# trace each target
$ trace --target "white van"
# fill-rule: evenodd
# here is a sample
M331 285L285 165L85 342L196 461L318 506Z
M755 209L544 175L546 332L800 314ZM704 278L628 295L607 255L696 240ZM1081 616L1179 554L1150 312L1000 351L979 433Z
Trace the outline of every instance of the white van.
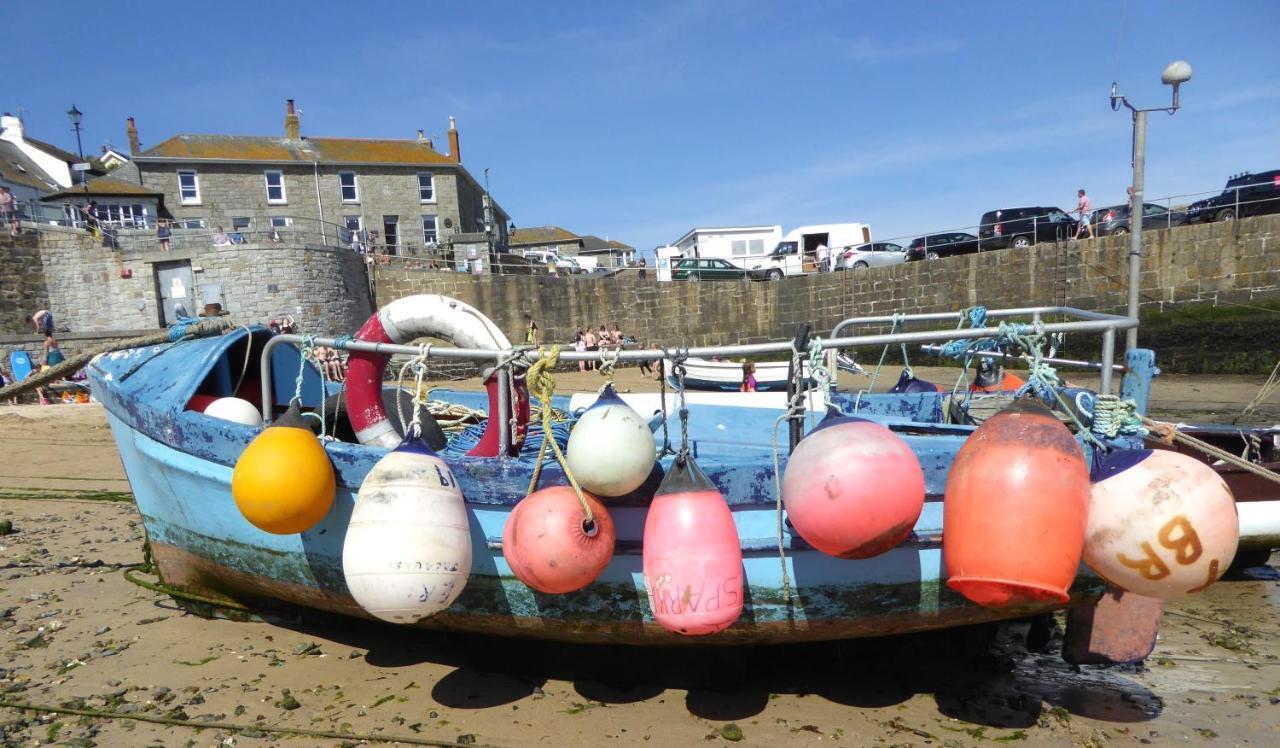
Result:
M825 246L832 261L827 269L834 268L834 261L846 248L871 243L871 230L868 225L860 223L839 223L798 227L787 233L772 251L764 257L751 261L748 269L754 279L778 280L786 276L802 275L820 271L817 253L818 246Z
M554 250L531 250L525 252L523 256L533 262L546 265L554 264L559 272L566 272L571 274L584 272L575 258L565 258L558 255Z

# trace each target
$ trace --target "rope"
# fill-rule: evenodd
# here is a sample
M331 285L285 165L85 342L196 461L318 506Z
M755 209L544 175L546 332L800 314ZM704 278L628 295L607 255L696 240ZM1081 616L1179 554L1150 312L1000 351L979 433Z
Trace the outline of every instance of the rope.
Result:
M395 736L270 726L258 723L246 724L173 718L136 713L123 713L103 710L12 701L5 699L0 701L0 708L55 714L63 714L111 720L129 720L157 724L192 728L198 731L207 729L224 730L237 733L258 732L278 735L316 737L349 740L358 742L399 743L447 748L455 748L459 743L407 736ZM472 744L479 748L485 748L479 744Z
M1248 403L1242 411L1242 415L1249 415L1255 411L1278 389L1280 389L1280 360L1276 365L1269 377L1252 400Z
M306 363L308 359L314 356L314 337L304 334L300 354L299 368L295 383L295 393L289 404L301 403L304 384L304 376L306 369Z
M167 330L121 341L112 342L86 352L69 357L66 361L41 372L35 372L19 382L0 388L0 400L11 398L37 388L47 383L67 377L85 366L98 355L124 350L158 345L175 342L171 337L173 330ZM226 318L210 318L201 320L196 324L183 326L181 340L220 334L226 329L234 325Z
M787 564L784 540L785 523L783 514L784 508L781 487L781 478L782 474L779 456L778 429L783 422L798 417L803 419L803 411L800 407L808 396L810 389L804 386L805 380L801 365L803 358L800 350L793 348L791 368L797 379L794 393L783 414L775 420L771 435L772 457L774 476L776 527L776 536L784 598L788 608L788 617L793 614L793 593ZM821 340L815 337L809 342L808 356L811 363L816 356L820 361L822 348ZM824 378L820 376L814 376L815 384ZM824 374L830 375L823 369Z
M605 382L600 389L602 393L604 388L613 384L615 369L620 356L621 348L619 347L612 350L600 347L600 363L598 369L599 373L605 377Z
M252 351L253 341L252 332L249 325L237 325L244 330L246 334L246 348L241 372L234 389L232 390L233 394L238 394L243 383L248 370L250 357Z
M1111 439L1121 436L1145 437L1149 432L1143 425L1141 419L1136 413L1136 403L1132 400L1121 400L1118 396L1107 393L1099 393L1096 398L1091 429L1092 433L1100 438ZM1077 406L1081 399L1077 398Z
M1173 424L1158 421L1141 415L1141 422L1155 436L1166 443L1180 442L1206 454L1272 482L1280 484L1280 475L1262 466L1257 465L1181 431Z
M543 349L539 349L539 358L529 369L527 376L529 392L541 402L541 417L544 436L535 463L529 486L526 493L531 495L536 489L548 443L580 503L584 516L583 527L589 536L594 535L596 527L593 513L557 442L552 435L551 415L554 409L551 403L555 387L555 381L551 372L558 363L561 347L556 344L547 355Z
M880 372L886 360L891 344L885 344L878 362L870 377L866 388L859 391L854 404L854 413L859 412L861 397L865 394L873 391ZM890 334L898 332L903 326L905 319L905 314L895 313L892 319ZM909 376L913 376L909 361L906 345L904 342L901 346L905 370Z

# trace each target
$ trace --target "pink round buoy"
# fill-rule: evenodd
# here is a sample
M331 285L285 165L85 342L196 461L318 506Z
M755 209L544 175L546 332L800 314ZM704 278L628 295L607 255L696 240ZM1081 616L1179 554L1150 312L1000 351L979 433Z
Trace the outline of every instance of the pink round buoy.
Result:
M1226 483L1209 465L1177 452L1162 450L1134 450L1115 452L1104 461L1092 486L1083 560L1103 578L1122 589L1145 596L1168 599L1202 591L1223 575L1235 556L1239 538L1239 522L1234 499Z
M661 484L650 506L645 522L643 546L643 573L654 619L666 630L683 635L703 635L716 633L730 627L742 613L744 574L740 542L732 515L722 495L697 467L692 457L677 458Z
M611 517L602 503L593 496L584 492L584 496L593 513L591 526L585 525L583 508L571 486L554 486L536 491L520 501L508 516L503 535L503 554L514 575L528 586L540 592L562 594L583 588L598 578L611 560L615 545L615 530Z
M782 485L782 498L792 526L807 543L827 554L848 560L877 556L900 544L910 534L923 509L925 494L924 474L916 456L906 442L884 426L865 419L831 415L801 440L787 462Z

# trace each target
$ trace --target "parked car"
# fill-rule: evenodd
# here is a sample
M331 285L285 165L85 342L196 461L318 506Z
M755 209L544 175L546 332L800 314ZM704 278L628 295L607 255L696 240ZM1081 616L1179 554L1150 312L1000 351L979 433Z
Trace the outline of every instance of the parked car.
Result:
M1271 170L1255 174L1247 172L1231 177L1227 182L1223 192L1219 195L1192 203L1187 208L1188 222L1228 221L1244 217L1280 213L1280 170Z
M983 214L980 221L978 236L982 250L1012 247L1023 248L1039 242L1065 240L1075 236L1078 222L1061 209L1054 207L1024 207L995 210Z
M913 240L907 249L905 260L914 261L926 259L935 259L979 252L979 243L978 238L971 234L963 232L951 232L925 236Z
M558 272L573 274L578 274L584 271L575 258L563 257L550 250L532 250L525 252L523 256L532 262L545 265L554 264Z
M1090 221L1094 234L1100 236L1129 234L1131 230L1130 223L1130 206L1126 204L1097 209L1091 215ZM1187 215L1185 211L1171 211L1160 205L1151 203L1144 203L1142 225L1144 230L1155 230L1181 226L1187 222Z
M731 263L726 260L717 258L685 258L674 262L672 266L672 279L677 281L684 280L690 281L713 280L741 280L747 278L748 272L744 269Z
M898 244L886 242L875 242L845 248L838 251L835 270L846 270L894 264L905 262L907 250Z

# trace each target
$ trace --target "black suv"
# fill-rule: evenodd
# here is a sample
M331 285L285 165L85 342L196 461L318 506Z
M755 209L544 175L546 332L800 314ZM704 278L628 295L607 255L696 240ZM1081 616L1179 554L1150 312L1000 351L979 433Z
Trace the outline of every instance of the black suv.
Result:
M1060 209L1055 207L1025 207L990 211L982 215L979 227L979 239L982 250L1012 247L1023 248L1039 242L1064 240L1075 237L1078 222Z
M1253 174L1247 172L1231 177L1227 182L1224 190L1220 195L1192 203L1187 208L1188 222L1228 221L1244 217L1280 213L1280 169Z
M930 235L913 240L906 250L906 261L929 260L965 254L976 253L979 249L978 239L971 234L960 232L952 232Z
M1095 234L1100 236L1129 234L1131 230L1130 213L1130 205L1118 205L1099 209L1093 212L1090 220ZM1171 211L1157 204L1144 202L1142 224L1144 230L1159 230L1183 225L1188 219L1185 211Z

